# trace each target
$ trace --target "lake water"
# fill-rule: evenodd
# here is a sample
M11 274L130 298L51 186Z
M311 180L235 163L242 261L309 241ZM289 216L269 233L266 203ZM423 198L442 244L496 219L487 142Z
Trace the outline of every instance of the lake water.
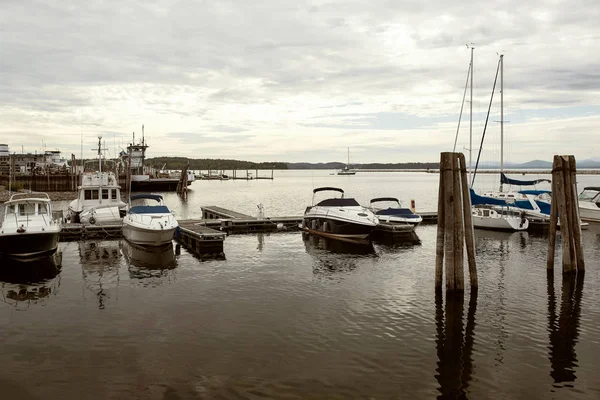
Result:
M28 276L11 272L15 266L2 261L0 272L0 399L159 399L320 398L359 399L415 398L600 399L600 225L593 225L582 234L587 269L584 276L563 280L559 263L553 275L546 272L547 236L526 232L511 234L475 231L480 290L460 297L434 295L435 226L417 227L418 243L411 239L391 245L351 247L293 232L227 236L223 255L197 257L174 245L158 253L145 251L118 240L61 243L55 262L63 265L57 274L50 259ZM261 202L267 215L300 215L311 200L313 186L339 186L365 204L372 197L389 196L416 200L418 211L436 210L438 174L417 173L362 173L349 177L332 176L328 171L276 171L274 181L196 181L185 203L174 194L166 194L167 203L181 219L201 217L201 205L217 205L253 215ZM482 189L494 189L497 176L480 175ZM580 186L598 184L596 176L581 176Z

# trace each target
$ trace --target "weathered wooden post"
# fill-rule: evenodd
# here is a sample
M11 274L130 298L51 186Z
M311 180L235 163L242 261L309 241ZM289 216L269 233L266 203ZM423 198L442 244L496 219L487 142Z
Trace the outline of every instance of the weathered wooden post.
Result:
M471 288L477 288L477 280L475 260L473 232L471 213L470 195L467 181L465 160L463 154L446 152L441 154L440 165L440 180L438 204L438 222L436 254L435 286L437 290L441 289L444 264L445 259L446 281L446 289L450 291L456 290L460 291L464 290L464 247L466 242L467 249Z
M581 241L581 232L576 183L576 162L574 156L563 156L555 155L553 160L552 181L552 203L550 221L550 232L547 262L547 269L552 270L554 266L554 260L557 226L559 219L562 239L562 256L563 274L569 274L584 271L585 266Z

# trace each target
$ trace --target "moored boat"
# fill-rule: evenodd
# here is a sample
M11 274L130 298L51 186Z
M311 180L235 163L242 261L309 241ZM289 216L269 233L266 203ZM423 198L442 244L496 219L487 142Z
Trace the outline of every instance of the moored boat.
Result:
M179 225L175 217L164 203L161 195L151 194L138 194L131 196L128 211L123 220L123 235L125 239L135 244L149 246L160 246L171 242L173 238L175 230Z
M526 218L524 213L507 206L489 205L472 206L472 219L474 228L504 231L517 231L526 230L529 226L529 220Z
M581 220L593 222L600 222L600 187L585 187L578 197L579 211Z
M46 193L32 194L14 194L4 205L5 209L4 219L0 227L0 254L9 257L23 259L35 258L54 253L57 248L62 221L53 219L51 201Z
M380 198L375 198L370 201L370 208L378 218L380 222L384 222L394 224L409 224L415 226L415 227L422 222L422 218L420 215L416 214L409 208L403 208L398 198L388 197L382 197ZM381 207L381 203L390 203L394 203L386 208ZM377 206L373 205L377 202Z
M333 238L338 239L363 240L368 238L379 222L377 218L372 211L362 206L353 198L345 198L343 189L332 187L321 187L313 190L313 205L307 208L304 215L302 223L302 229L311 233ZM330 198L323 200L316 204L314 201L315 194L324 191L333 191L341 193L341 198Z

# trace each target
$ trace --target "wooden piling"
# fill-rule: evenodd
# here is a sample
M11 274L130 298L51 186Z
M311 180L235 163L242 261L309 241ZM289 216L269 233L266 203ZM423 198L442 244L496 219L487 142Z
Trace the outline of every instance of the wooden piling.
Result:
M579 271L583 272L585 270L583 252L581 244L581 231L579 215L576 182L576 164L574 156L562 156L554 155L553 168L552 192L553 192L550 224L551 234L549 240L549 244L547 262L547 268L552 270L554 262L554 256L556 240L556 223L559 218L560 221L562 244L563 274L571 274Z
M476 266L474 246L474 231L472 219L472 209L470 195L465 158L463 153L459 153L460 170L462 193L465 241L467 253L470 283L471 288L478 288L478 280Z
M436 251L436 261L435 284L436 290L441 289L443 270L445 264L446 286L447 291L464 291L464 247L466 242L468 250L470 281L472 287L477 288L477 280L474 250L473 230L471 214L470 197L467 184L466 171L464 156L458 153L441 153L440 166L440 182L438 204L438 225Z

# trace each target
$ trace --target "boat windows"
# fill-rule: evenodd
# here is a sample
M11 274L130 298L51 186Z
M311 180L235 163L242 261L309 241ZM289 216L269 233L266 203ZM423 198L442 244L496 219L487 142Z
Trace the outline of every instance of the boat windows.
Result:
M595 190L584 190L579 196L579 200L584 201L591 201L596 197L597 197L600 192L599 192Z
M89 189L84 191L84 200L96 200L99 198L99 194L97 189L94 189L92 190Z
M102 189L102 199L109 199L109 189Z
M48 213L48 209L47 204L43 203L39 203L38 206L38 214L46 214Z
M115 189L116 190L111 190L111 198L112 200L116 200L117 198L117 190Z
M28 215L34 215L35 213L35 204L25 203L24 204L20 204L18 205L19 209L19 215L23 216Z
M9 205L7 209L6 214L14 214L15 212L15 205Z
M490 215L490 214L489 210L484 210L483 212L483 216L485 217L489 217Z

